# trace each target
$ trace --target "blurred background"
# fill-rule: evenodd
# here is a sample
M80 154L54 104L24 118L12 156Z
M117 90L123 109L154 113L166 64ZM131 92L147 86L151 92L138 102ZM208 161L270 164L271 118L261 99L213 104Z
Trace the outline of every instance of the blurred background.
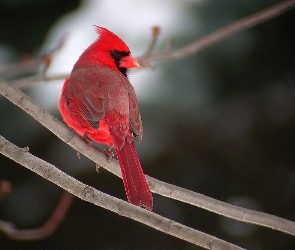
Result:
M233 204L261 211L295 221L295 24L295 11L291 10L279 17L239 33L204 50L196 55L179 60L172 60L155 63L152 69L142 69L130 72L130 80L135 87L140 105L144 128L143 142L137 147L145 173L160 180ZM38 73L41 69L34 67L25 73L12 70L11 65L37 58L54 48L63 35L67 34L66 42L60 51L54 56L48 75L68 73L79 56L97 37L93 25L100 25L113 31L128 44L134 56L139 56L144 53L151 39L151 26L156 25L162 27L156 51L162 51L170 38L174 38L174 47L182 47L238 19L280 2L273 0L224 0L145 1L91 0L30 0L22 1L1 0L0 5L0 76L9 81ZM83 201L76 197L65 219L51 237L45 239L27 242L13 241L0 234L0 249L202 249L195 246ZM53 164L63 171L83 182L111 195L126 200L122 181L103 169L97 175L94 163L83 157L77 161L76 152L39 124L28 115L4 98L0 96L0 134L19 147L28 146L33 154ZM154 212L176 221L249 249L295 249L295 238L273 230L236 222L197 208L154 194ZM0 219L14 223L19 228L29 228L41 226L50 215L63 193L61 189L0 154L0 179L11 182L12 191L0 204ZM63 81L51 81L22 89L47 110L60 119L57 104Z

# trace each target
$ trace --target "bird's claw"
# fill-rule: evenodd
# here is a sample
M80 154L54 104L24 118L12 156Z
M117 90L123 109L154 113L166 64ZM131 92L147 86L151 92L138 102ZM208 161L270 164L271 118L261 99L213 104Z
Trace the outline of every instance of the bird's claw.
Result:
M111 147L106 147L103 151L106 155L108 158L108 162L111 162L114 158L114 154L111 150Z
M101 167L101 165L100 167L97 163L96 166L96 172L99 173L100 173L99 170Z
M87 142L89 146L91 146L93 141L88 137L88 133L86 133L83 137L83 139Z

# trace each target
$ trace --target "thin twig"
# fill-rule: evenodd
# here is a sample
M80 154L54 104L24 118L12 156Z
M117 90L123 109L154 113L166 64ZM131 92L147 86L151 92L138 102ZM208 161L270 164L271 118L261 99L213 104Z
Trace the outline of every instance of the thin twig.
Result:
M45 238L49 236L54 233L56 229L64 219L69 208L74 198L74 195L70 193L65 191L62 196L58 204L49 218L44 224L43 226L37 228L31 229L17 229L11 222L0 221L0 230L9 238L16 240L33 240Z
M162 182L147 176L147 179L152 191L161 195L182 201L224 216L234 219L266 227L286 233L295 236L295 222L271 215L231 205L182 188ZM66 126L59 121L31 99L20 90L8 84L7 82L0 78L0 93L16 105L22 109L66 143L93 161L100 166L103 167L117 176L121 177L121 173L116 160L109 162L106 156L96 148L88 144L79 136Z
M8 65L0 65L0 74L1 76L5 75L7 77L12 78L16 76L33 72L37 71L37 70L40 66L41 63L42 65L42 59L40 58L33 58L30 56L24 56L19 62Z
M295 235L295 227L293 222L274 216L263 213L241 208L219 201L213 199L209 197L165 183L159 181L149 177L148 178L149 183L152 187L152 191L168 197L188 203L227 217L246 222L267 227L281 231L291 235ZM171 50L171 45L168 51L158 54L151 54L154 48L159 34L159 30L153 34L151 43L146 53L140 59L142 64L154 61L173 59L179 59L185 57L190 56L235 33L268 20L283 13L292 8L295 3L295 0L289 0L247 17L225 27L191 44L179 49ZM36 82L65 79L68 75L45 76L46 71L51 61L51 57L50 52L39 59L25 64L19 64L26 69L34 67L43 62L44 68L41 75L21 79L15 82L16 86L20 87L24 87ZM44 228L22 231L14 231L11 235L20 233L21 237L25 237L33 232L36 235L44 235ZM120 177L117 165L115 170L111 163L106 166L106 168ZM70 138L70 145L78 147L81 145L75 145L74 140L76 136L67 131L66 139L72 136L73 142ZM102 163L103 156L102 155L93 158L98 163ZM19 68L15 66L11 68L19 70ZM82 148L81 153L87 155ZM104 162L103 165L108 164ZM95 155L98 155L96 151Z
M1 136L0 137L0 152L7 157L50 181L81 199L114 212L122 216L127 217L156 229L165 233L207 249L231 249L240 250L243 249L239 247L209 235L188 227L136 206L106 194L84 184L64 173L54 166L34 156L27 151L14 145ZM5 229L9 228L9 226L5 225ZM26 232L28 235L32 232Z
M47 76L48 75L44 75L40 74L42 75L38 75L26 77L13 81L11 81L11 84L18 88L23 88L31 86L41 82L45 82L59 80L65 81L64 80L69 77L69 74L59 74Z
M178 49L166 51L162 53L154 54L155 55L150 54L146 56L140 57L140 60L143 65L147 65L153 61L158 61L172 59L180 59L186 57L192 56L204 49L216 43L221 41L230 36L236 33L264 22L278 16L291 9L295 7L295 0L287 0L261 11L241 19L222 28L194 42L188 45Z
M149 58L152 54L158 39L160 32L160 27L158 26L154 26L151 28L152 32L152 39L148 47L146 52L139 58L137 58L137 60L141 67L150 67L150 65L145 63L147 63L147 61L146 60L142 60L142 59Z
M48 52L43 54L41 57L43 65L43 67L41 71L41 75L45 75L52 61L53 56L63 47L65 43L68 36L68 34L66 33L62 35L62 36L54 47Z
M152 39L146 52L141 56L137 58L138 61L142 67L149 67L152 61L157 61L173 59L179 59L191 56L212 45L230 36L247 28L255 26L280 15L293 8L295 4L295 0L288 0L239 20L216 31L184 47L172 50L172 45L173 39L169 39L167 47L164 52L156 54L152 53L155 47L160 31L159 27L155 26L152 29ZM41 81L63 80L69 76L69 74L65 74L50 76L45 75L48 64L42 74L38 76L26 77L12 82L17 88L23 88ZM55 47L48 53L45 55L51 55L50 60L46 59L47 63L51 61L52 55L64 44L66 36L63 36ZM36 64L42 63L42 60L38 59L29 64L27 67L32 67ZM13 67L14 69L21 69L25 66L22 63ZM0 74L1 76L1 69Z
M151 55L154 49L158 38L160 33L160 27L158 26L154 26L151 28L152 32L152 39L150 45L149 44L147 51L143 54L146 56L147 56Z
M53 57L64 45L66 41L68 34L64 33L62 36L57 42L53 48L47 52L42 54L37 58L32 58L31 56L27 56L22 60L20 62L9 65L3 66L0 67L0 75L9 75L9 77L12 77L16 75L25 74L37 71L40 67L44 66L43 67L40 72L40 75L45 75L51 63Z

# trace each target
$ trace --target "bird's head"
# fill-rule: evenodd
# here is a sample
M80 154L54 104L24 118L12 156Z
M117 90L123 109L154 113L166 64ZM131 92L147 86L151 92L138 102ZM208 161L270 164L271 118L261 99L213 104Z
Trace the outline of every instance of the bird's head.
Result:
M99 26L95 26L96 31L99 35L98 41L95 41L93 45L97 48L98 56L97 54L99 60L111 67L115 67L122 73L126 76L128 70L126 69L139 67L137 60L132 56L129 48L119 37L110 31L105 28Z

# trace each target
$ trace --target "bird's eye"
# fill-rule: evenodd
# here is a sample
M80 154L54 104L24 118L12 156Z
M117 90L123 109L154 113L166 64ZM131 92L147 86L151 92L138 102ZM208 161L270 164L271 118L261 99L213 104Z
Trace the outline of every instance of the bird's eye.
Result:
M111 50L110 53L111 57L116 61L114 62L119 62L122 58L129 55L131 53L129 52L123 52L115 50Z
M111 57L115 58L114 59L118 58L118 53L119 55L118 51L114 50L111 50L110 53Z

